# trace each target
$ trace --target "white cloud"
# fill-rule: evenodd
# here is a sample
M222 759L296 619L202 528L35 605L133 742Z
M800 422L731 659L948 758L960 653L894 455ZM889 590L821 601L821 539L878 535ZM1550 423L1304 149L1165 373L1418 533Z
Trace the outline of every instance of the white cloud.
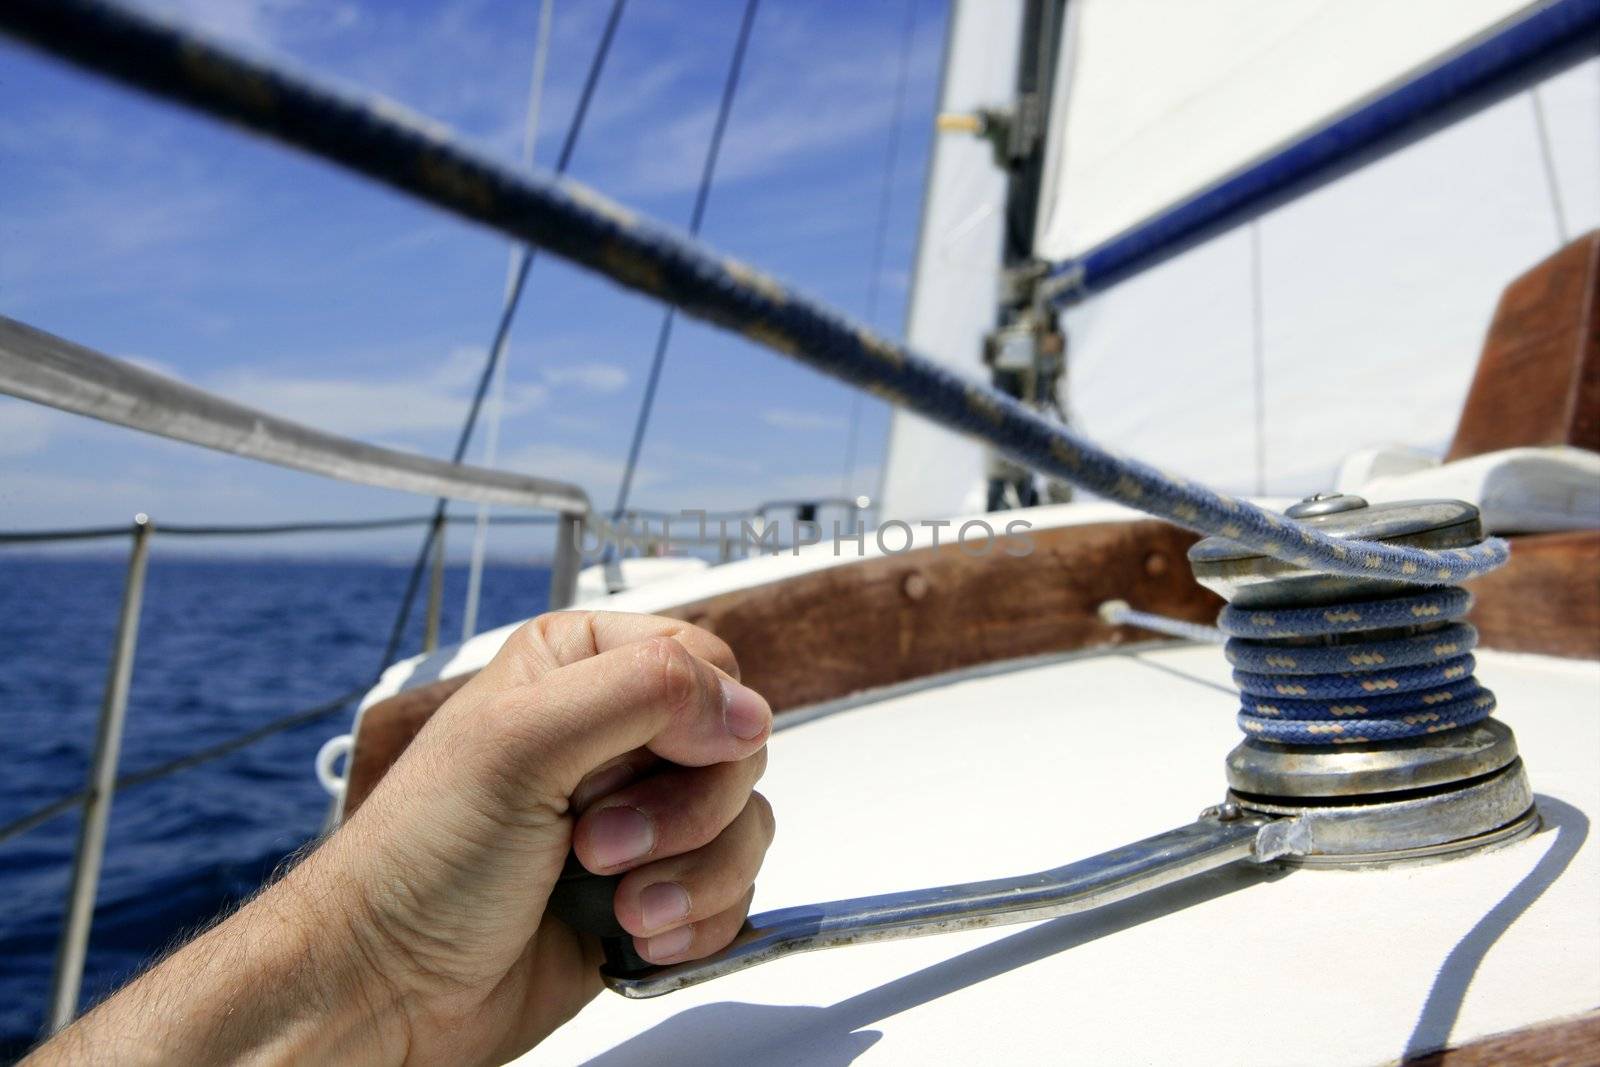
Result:
M548 424L558 429L590 437L599 434L611 432L614 428L614 420L591 414L578 414L554 411L548 415Z
M657 491L646 503L667 510L698 508L712 511L752 509L764 501L783 500L830 500L841 496L840 473L837 469L777 474L765 467L765 474L757 481L732 482L709 472L691 481L677 482ZM870 491L878 482L878 468L873 464L856 469L850 492L856 494ZM845 518L838 508L831 508L824 514L825 523Z
M841 418L820 413L782 409L770 409L761 412L761 419L767 425L784 430L813 431L843 429L844 423Z
M179 254L200 238L227 231L230 196L223 190L200 188L187 177L169 177L165 184L141 178L122 186L96 186L78 174L57 183L50 198L6 215L6 240L0 250L0 282L7 290L11 307L24 306L40 293L58 293L67 286L79 299L137 289L150 283L149 269L122 269L125 265L157 263L168 286L189 281L193 266Z
M459 346L436 370L385 380L362 380L248 370L234 371L206 385L243 403L334 433L370 438L418 432L459 429L482 364L482 350ZM544 404L549 390L541 384L509 384L503 407L507 417L519 415Z
M533 443L519 447L502 457L495 466L548 478L577 484L589 492L596 506L609 508L609 496L621 479L625 458L619 453L604 453L584 448L554 443ZM645 463L635 472L634 489L660 481L661 473Z
M141 510L159 518L163 514L197 518L193 521L234 521L246 514L264 517L281 513L282 498L262 492L235 471L216 477L175 479L168 468L157 474L143 471L123 472L104 477L64 474L60 472L7 474L5 493L28 503L29 511L47 516L37 524L75 525L106 522L111 515L130 517ZM244 511L240 508L260 504L268 506Z
M746 74L716 175L720 184L772 175L810 159L883 136L893 118L897 58L884 56L881 41L871 38L838 38L836 26L826 25L803 7L797 10L765 12L758 32L765 55ZM683 192L695 186L718 104L713 98L685 109L682 86L670 76L662 87L678 90L657 98L658 120L619 144L618 158L607 169L606 188L631 196ZM910 73L916 84L930 83L943 47L932 20L925 20L912 47Z
M14 457L32 454L41 451L48 444L57 413L32 403L18 400L0 400L0 456Z
M348 29L360 21L360 10L352 3L313 3L308 0L144 0L145 5L188 26L198 27L207 34L236 42L258 51L281 50L290 37Z
M766 469L760 461L741 452L716 450L689 447L667 440L646 444L649 454L669 461L675 469L702 469L709 472L734 473L744 475L759 475Z
M552 387L559 388L569 386L586 392L599 393L611 393L623 389L628 381L628 373L616 365L600 362L585 362L564 366L547 368L543 374L545 382Z

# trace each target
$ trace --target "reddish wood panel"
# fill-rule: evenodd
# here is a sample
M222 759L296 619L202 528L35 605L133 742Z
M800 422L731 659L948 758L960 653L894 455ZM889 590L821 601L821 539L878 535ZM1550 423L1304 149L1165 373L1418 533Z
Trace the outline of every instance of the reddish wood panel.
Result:
M1504 1067L1508 1065L1527 1065L1531 1067L1600 1067L1600 1012L1591 1012L1580 1017L1539 1025L1486 1038L1456 1047L1405 1060L1406 1067Z
M1213 622L1222 601L1193 582L1184 556L1195 535L1157 521L1133 521L1031 531L1033 552L1012 556L998 546L979 559L953 545L872 559L706 600L667 612L717 633L736 651L746 680L781 710L965 667L1031 655L1113 644L1145 633L1129 628L1108 626L1096 612L1107 599L1124 599L1141 609L1199 622Z
M1068 651L1151 636L1135 628L1107 626L1095 612L1106 599L1124 599L1142 609L1201 622L1213 621L1222 602L1190 579L1185 554L1195 536L1158 521L1134 521L1032 531L1033 549L1027 556L1010 556L999 542L981 557L953 545L878 558L738 591L664 612L716 632L734 648L745 680L764 694L777 712L962 667L1054 651ZM462 676L417 687L376 703L363 714L350 760L345 810L352 813L437 708L467 680Z
M1503 293L1487 337L1447 461L1518 446L1567 444L1600 452L1600 230L1577 239L1510 284Z
M1034 655L1112 645L1151 634L1132 628L1107 626L1096 612L1107 599L1123 599L1144 610L1200 622L1212 622L1222 602L1192 581L1185 555L1195 536L1154 520L1034 530L1034 552L1025 556L1008 556L1002 548L977 559L954 545L873 559L717 596L665 612L715 632L733 647L747 682L766 695L777 712L960 668ZM1600 659L1600 531L1514 537L1510 565L1472 584L1476 602L1471 616L1486 648ZM470 677L460 676L411 689L375 704L363 714L350 765L346 812L353 811L437 708Z
M1600 659L1600 531L1588 531L1510 537L1512 552L1508 565L1469 584L1476 601L1468 619L1479 629L1483 647L1516 652L1530 652L1577 658Z

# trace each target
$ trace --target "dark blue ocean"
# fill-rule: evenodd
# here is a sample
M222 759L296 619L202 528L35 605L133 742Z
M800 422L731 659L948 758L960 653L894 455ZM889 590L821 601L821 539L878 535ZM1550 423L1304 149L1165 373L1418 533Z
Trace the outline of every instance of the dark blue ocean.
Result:
M354 688L372 677L394 618L408 568L401 563L215 559L163 555L158 540L153 549L121 760L122 773L136 772ZM213 762L116 795L87 965L85 1004L102 997L175 940L258 887L283 859L318 833L329 803L311 768L322 741L349 728L350 714L344 712L275 736ZM0 825L84 785L124 573L121 560L28 556L0 551ZM0 846L0 1062L10 1062L35 1040L41 1025L78 821L74 811ZM484 629L537 614L547 605L549 573L543 567L489 566L479 624ZM447 641L459 635L465 566L449 569L442 633ZM404 652L420 646L420 602Z

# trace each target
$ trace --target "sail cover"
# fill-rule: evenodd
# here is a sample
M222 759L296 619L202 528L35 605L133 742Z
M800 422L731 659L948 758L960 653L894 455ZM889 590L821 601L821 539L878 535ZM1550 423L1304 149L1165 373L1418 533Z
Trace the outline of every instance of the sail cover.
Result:
M1052 261L1076 256L1181 201L1453 53L1539 4L1521 0L1210 0L1072 0L1068 8L1053 106L1044 198L1036 236L1037 254Z

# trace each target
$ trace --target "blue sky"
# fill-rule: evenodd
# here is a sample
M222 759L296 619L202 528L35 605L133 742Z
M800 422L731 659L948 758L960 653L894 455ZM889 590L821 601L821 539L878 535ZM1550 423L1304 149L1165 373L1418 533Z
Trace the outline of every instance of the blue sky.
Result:
M504 241L327 166L140 97L0 40L0 312L278 414L393 447L447 456L500 306L508 248ZM763 0L702 236L858 316L865 311L874 230L907 0ZM228 40L394 98L509 158L516 157L536 29L536 0L147 0ZM680 319L634 493L640 506L721 508L840 490L851 396L843 387L737 339ZM260 521L412 513L426 502L212 454L15 401L0 400L0 529L116 523L141 510L171 521ZM661 309L546 257L534 269L512 339L500 465L575 481L608 506L619 475ZM632 0L570 174L655 217L685 225L743 0ZM934 105L946 4L918 0L876 326L900 334ZM609 5L608 0L558 0L537 161L552 163ZM253 543L249 550L393 553L415 543L411 533ZM887 423L886 408L866 399L853 493L873 491ZM497 535L496 554L512 557L537 547L527 531Z

